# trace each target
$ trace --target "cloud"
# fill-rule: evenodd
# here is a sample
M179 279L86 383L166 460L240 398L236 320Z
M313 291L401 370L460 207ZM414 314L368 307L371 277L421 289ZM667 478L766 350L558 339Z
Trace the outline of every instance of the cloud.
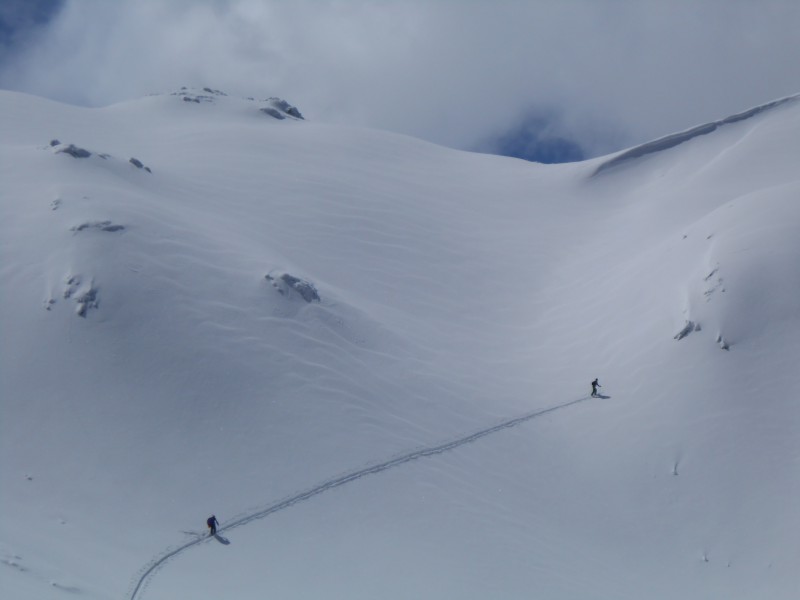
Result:
M559 134L560 117L556 114L550 113L532 113L525 118L514 124L509 131L495 135L475 145L476 150L487 153L504 155L542 163L558 163L579 161L586 158L584 150L578 143Z
M32 31L45 24L58 13L63 4L64 0L3 0L0 4L0 61L6 61L18 45L23 44L25 39L29 37Z
M589 155L605 152L712 120L797 91L800 78L800 3L789 0L684 2L585 0L522 2L511 0L460 1L384 0L161 0L69 0L57 17L38 31L36 42L0 64L0 85L80 104L100 105L186 85L209 86L245 96L284 96L312 120L335 121L393 130L451 146L471 149L526 125L533 116L558 115L550 125L552 136L576 143Z

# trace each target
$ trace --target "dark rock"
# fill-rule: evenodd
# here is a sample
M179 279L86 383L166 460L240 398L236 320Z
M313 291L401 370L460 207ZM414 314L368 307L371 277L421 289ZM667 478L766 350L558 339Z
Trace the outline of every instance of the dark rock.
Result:
M99 304L98 293L96 287L92 287L79 297L76 298L77 306L77 312L78 316L85 318L89 310L98 308Z
M727 351L730 350L730 344L725 340L721 334L718 334L716 341L719 345L720 348Z
M281 112L294 118L303 120L304 118L298 109L282 99L276 97L272 97L265 100L274 108Z
M307 281L295 277L288 274L284 274L280 277L285 283L299 293L303 299L307 302L315 301L320 302L320 298L314 285Z
M701 325L690 320L686 320L684 327L674 336L674 339L679 340L684 338L692 332L701 330Z
M77 233L89 229L96 229L107 232L116 232L123 231L126 227L122 225L114 224L111 221L107 220L106 221L90 222L83 223L70 229Z
M265 277L280 293L285 295L289 291L293 291L300 295L306 302L320 302L321 299L314 285L310 282L291 275L286 272L277 277L269 274Z
M305 119L296 107L289 107L286 111L288 114L296 118L301 119Z
M90 157L92 153L82 148L77 147L72 144L63 149L56 151L59 153L66 153L76 158L86 158Z
M261 108L260 111L268 115L280 120L284 120L286 118L277 109L269 107L265 108Z

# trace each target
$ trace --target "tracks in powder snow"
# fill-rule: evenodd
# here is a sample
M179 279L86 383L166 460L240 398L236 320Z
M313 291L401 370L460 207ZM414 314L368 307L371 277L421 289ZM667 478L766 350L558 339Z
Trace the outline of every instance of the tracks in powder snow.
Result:
M224 527L219 528L218 532L227 531L265 517L330 490L367 476L384 471L421 458L443 453L502 430L513 427L525 422L588 400L589 395L569 402L532 412L438 445L417 449L382 462L367 466L330 479L266 507L226 523ZM128 600L134 600L141 595L152 575L171 558L194 546L209 540L208 536L199 536L198 538L169 550L143 567Z

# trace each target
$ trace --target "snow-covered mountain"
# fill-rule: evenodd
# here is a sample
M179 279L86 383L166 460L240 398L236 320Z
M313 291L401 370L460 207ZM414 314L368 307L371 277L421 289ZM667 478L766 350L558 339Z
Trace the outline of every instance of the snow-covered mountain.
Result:
M15 599L336 598L359 599L795 599L799 594L800 408L794 380L800 356L800 101L790 98L613 155L575 164L545 166L512 159L460 152L391 133L312 123L286 101L232 98L218 90L183 90L98 109L78 108L12 92L0 92L0 266L2 277L0 383L0 596ZM219 538L205 538L205 519L214 512L222 523ZM589 398L589 381L599 376L602 398Z

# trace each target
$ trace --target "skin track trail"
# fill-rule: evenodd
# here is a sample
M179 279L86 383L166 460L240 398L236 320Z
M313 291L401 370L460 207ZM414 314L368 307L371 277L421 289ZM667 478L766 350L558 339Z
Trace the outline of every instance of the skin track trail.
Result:
M533 419L561 410L590 399L589 395L566 403L539 410L520 416L441 444L415 450L385 461L335 477L318 484L313 487L277 502L267 507L234 520L216 530L219 533L239 527L287 508L330 490L352 482L367 476L393 468L418 459L444 453L505 429L511 428ZM135 600L140 597L150 577L171 558L198 544L208 541L211 538L203 536L182 545L163 554L144 568L128 599Z

